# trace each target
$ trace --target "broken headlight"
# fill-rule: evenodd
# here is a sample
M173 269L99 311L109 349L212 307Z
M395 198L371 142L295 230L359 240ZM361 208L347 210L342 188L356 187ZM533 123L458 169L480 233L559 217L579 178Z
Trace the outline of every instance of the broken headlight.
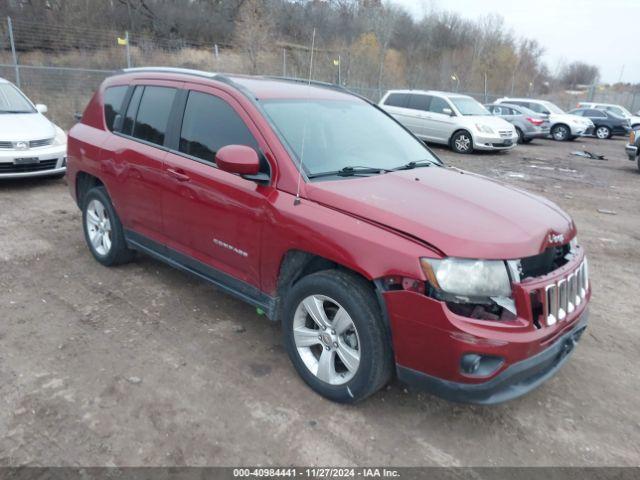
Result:
M512 288L510 279L505 262L500 260L481 260L454 258L450 257L443 259L421 258L421 264L422 268L429 281L435 288L457 296L482 297L510 297Z

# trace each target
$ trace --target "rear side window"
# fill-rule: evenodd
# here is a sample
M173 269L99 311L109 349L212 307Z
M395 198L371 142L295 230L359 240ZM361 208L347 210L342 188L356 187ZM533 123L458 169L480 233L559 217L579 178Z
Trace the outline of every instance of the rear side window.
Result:
M592 110L587 110L584 115L589 117L602 118L607 118L606 114L605 113L598 110L590 109Z
M187 100L181 130L179 146L179 151L192 156L213 163L216 152L222 147L228 145L244 145L249 146L257 150L259 145L241 118L227 102L215 96L191 90Z
M402 93L390 93L383 104L396 107L401 107L406 108L408 101L408 94Z
M132 135L133 127L138 108L144 87L140 86L137 86L129 102L121 131L123 133L127 135Z
M411 94L409 97L408 108L418 110L429 111L429 105L431 97L427 95Z
M105 90L104 97L104 112L106 125L109 130L113 131L114 122L116 115L120 114L124 98L128 88L127 86L117 86L113 87L110 87Z
M134 137L158 145L163 145L173 103L176 93L176 89L167 87L151 86L145 86L142 95L138 109L132 135Z
M443 99L439 97L432 97L429 107L429 111L430 111L434 113L444 113L443 109L451 109L451 108L447 102Z

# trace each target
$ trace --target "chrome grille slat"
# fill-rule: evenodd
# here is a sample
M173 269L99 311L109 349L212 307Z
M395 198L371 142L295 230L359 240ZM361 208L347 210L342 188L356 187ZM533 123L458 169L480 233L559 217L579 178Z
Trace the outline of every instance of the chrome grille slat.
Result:
M580 304L585 300L588 290L588 265L585 258L577 269L556 282L546 285L544 289L544 296L542 300L543 306L542 310L544 319L547 326L551 326L566 319L568 315L575 311Z

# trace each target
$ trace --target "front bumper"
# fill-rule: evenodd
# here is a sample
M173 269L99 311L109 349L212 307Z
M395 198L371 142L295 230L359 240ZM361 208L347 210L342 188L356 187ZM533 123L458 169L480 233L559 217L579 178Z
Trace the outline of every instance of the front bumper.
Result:
M420 293L401 290L387 291L383 293L390 325L397 368L400 379L454 400L475 403L497 403L517 397L535 388L555 373L563 363L553 353L569 340L566 334L580 332L587 320L587 308L591 295L591 291L584 252L579 246L577 252L567 264L544 276L526 279L514 285L513 294L517 315L514 319L498 321L475 318L455 312L444 302ZM470 356L481 357L484 367L473 370L465 369L465 360ZM555 297L556 305L549 304L549 297ZM564 296L563 301L557 295Z
M636 160L638 153L638 148L636 145L628 144L625 146L625 150L627 154L629 160L634 161Z
M0 150L0 179L5 179L47 176L64 174L66 170L66 145L53 145L50 146L25 150ZM30 163L19 163L18 159L31 159Z
M396 367L399 380L412 386L435 394L448 400L464 403L483 404L487 405L500 403L517 398L533 390L552 377L564 364L569 358L587 325L588 319L588 310L581 315L580 321L555 341L550 347L531 357L511 365L499 374L487 382L479 384L471 384L449 381L407 368L400 366Z
M517 134L511 137L502 137L498 135L478 134L473 135L474 150L507 150L515 148L517 144Z

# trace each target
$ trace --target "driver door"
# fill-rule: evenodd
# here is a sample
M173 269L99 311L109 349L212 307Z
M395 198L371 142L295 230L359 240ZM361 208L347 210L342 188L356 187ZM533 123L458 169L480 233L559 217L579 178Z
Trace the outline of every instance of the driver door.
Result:
M184 107L177 122L178 128L176 143L165 158L165 170L162 202L164 231L170 242L167 247L183 256L178 260L188 263L197 270L205 266L214 268L203 272L211 277L221 272L260 289L260 247L266 200L274 188L269 185L262 185L234 174L220 170L215 163L215 154L222 147L228 145L247 145L259 152L268 150L266 144L242 107L230 95L211 87L187 84L184 93ZM264 159L264 168L271 169Z

